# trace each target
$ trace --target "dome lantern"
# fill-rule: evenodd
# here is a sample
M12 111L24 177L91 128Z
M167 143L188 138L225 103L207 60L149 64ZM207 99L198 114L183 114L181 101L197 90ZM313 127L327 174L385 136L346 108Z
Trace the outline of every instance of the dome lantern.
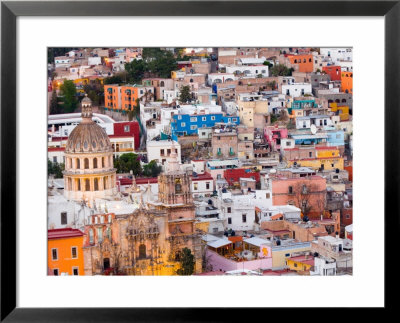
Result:
M85 123L92 122L92 102L90 98L85 93L85 98L83 99L81 103L82 107L82 114L81 112L82 119L82 123Z

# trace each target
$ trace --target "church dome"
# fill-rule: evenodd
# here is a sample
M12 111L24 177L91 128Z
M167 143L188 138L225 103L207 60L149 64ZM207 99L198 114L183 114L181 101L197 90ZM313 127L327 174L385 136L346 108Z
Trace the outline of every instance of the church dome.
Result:
M86 96L82 101L82 122L74 128L69 137L67 141L66 146L65 153L89 153L108 152L112 152L113 150L108 136L104 129L102 128L92 120L91 100Z

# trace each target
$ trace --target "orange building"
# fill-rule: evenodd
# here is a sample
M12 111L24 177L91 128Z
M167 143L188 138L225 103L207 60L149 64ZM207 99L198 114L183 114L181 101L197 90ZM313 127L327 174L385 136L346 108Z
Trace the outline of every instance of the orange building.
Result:
M341 74L341 91L347 93L353 94L353 73L351 72L344 72L344 70Z
M290 63L293 65L298 66L298 69L294 69L300 72L309 73L313 72L313 56L310 54L306 54L304 55L297 55L289 56Z
M54 275L56 276L64 274L71 275L84 275L84 261L83 252L82 250L84 233L77 229L67 228L59 229L48 230L48 269L49 275Z
M154 99L154 87L145 87L141 85L128 85L130 84L119 86L116 83L111 85L104 85L105 107L106 109L113 110L129 111L133 109L136 105L136 100L142 97L147 95L149 99Z

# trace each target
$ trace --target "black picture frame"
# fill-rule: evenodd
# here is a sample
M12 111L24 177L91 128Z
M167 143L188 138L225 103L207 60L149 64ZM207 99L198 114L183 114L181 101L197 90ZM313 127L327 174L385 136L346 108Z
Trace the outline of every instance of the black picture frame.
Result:
M154 321L173 321L178 322L210 320L214 321L237 320L238 309L221 309L213 310L211 315L209 310L178 308L167 309L137 308L82 308L78 309L64 308L16 308L16 189L16 137L17 133L16 112L16 19L20 16L385 16L385 134L378 134L384 138L385 152L385 285L385 308L390 309L393 305L388 295L388 276L390 285L396 286L397 274L390 275L389 256L398 255L391 240L399 232L399 213L396 205L400 197L399 190L400 173L399 168L399 153L400 131L398 126L400 105L400 1L283 1L193 1L107 1L94 3L87 1L62 2L54 1L5 1L1 3L1 196L1 322L79 322L92 321L103 322Z

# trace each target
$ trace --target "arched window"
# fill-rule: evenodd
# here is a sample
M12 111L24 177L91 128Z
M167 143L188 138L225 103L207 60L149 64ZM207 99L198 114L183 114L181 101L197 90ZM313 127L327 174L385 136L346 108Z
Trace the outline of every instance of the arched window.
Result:
M162 87L166 86L164 85L164 81L161 81L160 84L161 88Z
M101 168L104 168L105 166L105 161L103 156L101 159Z
M146 246L143 244L142 243L139 247L139 257L140 259L145 258L146 258Z
M94 190L97 191L99 190L98 182L98 178L95 178L94 181Z
M89 179L85 179L85 191L90 191L90 180Z
M71 190L72 188L72 182L71 178L68 178L68 190Z
M93 161L93 166L94 168L98 168L97 158L94 158Z
M89 160L90 159L86 158L84 160L84 167L85 169L89 169Z
M81 189L81 184L80 179L77 179L77 190L80 191Z
M342 99L342 103L346 103L346 99Z
M335 100L336 103L340 103L340 100L338 99Z
M106 235L109 240L111 240L111 236L112 236L111 232L111 228L109 226L106 230Z
M108 221L110 224L112 220L112 216L110 213L108 216Z
M104 190L108 189L107 188L107 177L105 177L103 178Z
M78 157L76 160L76 168L79 169L80 169L80 160Z
M294 63L297 63L297 59L296 60L295 58Z
M193 83L193 79L190 79L190 83Z

